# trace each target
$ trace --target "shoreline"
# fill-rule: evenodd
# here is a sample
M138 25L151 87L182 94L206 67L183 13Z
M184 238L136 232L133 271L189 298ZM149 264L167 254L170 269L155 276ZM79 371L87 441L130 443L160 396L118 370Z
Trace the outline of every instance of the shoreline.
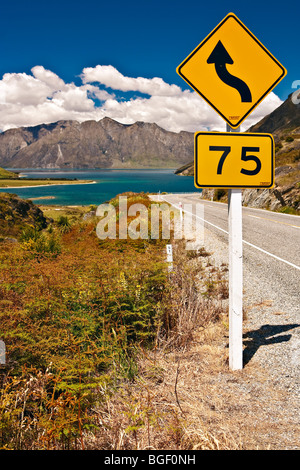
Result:
M57 198L54 196L42 196L38 197L29 198L27 199L33 201L40 200L52 200Z
M58 183L51 183L36 185L22 186L24 185L14 186L0 186L0 190L3 189L16 189L29 188L33 188L49 186L55 186L70 185L74 185L93 184L97 184L97 182L95 181L89 181L85 182L78 182ZM1 179L0 181L1 183Z

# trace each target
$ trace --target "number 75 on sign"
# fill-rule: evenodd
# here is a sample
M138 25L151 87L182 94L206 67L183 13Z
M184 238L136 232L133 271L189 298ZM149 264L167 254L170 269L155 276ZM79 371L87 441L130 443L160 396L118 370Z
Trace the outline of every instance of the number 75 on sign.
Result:
M272 134L238 133L199 132L195 134L194 177L195 186L200 188L207 187L234 188L270 188L274 186L274 142Z

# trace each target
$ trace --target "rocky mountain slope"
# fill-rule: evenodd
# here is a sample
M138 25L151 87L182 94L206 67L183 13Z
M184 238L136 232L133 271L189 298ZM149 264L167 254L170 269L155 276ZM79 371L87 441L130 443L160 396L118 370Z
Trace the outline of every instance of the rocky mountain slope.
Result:
M291 132L293 133L297 132L298 134L300 131L300 105L292 103L292 95L290 95L285 102L284 102L270 114L266 116L260 121L249 129L249 132L261 132L272 133L275 141L279 141L283 136Z
M277 210L283 208L289 208L293 211L300 212L300 104L293 104L291 94L286 101L269 115L265 117L259 122L250 128L247 132L270 133L273 135L275 143L275 187L271 189L245 189L243 192L243 204L256 207L268 208L272 210ZM215 198L215 199L226 198L226 191L210 189L205 189L203 192L204 197ZM180 175L194 175L194 162L190 162L177 169L176 173Z
M105 118L99 121L86 121L82 123L75 121L60 121L55 123L7 130L0 135L0 166L8 168L177 168L193 158L193 134L186 132L175 133L164 130L154 123L137 122L131 125L121 124L109 118Z

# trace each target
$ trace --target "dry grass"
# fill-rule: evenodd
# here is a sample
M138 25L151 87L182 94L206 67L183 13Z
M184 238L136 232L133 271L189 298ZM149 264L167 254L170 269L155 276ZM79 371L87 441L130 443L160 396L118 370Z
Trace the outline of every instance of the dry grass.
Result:
M117 393L106 400L106 403L95 410L100 431L99 435L90 436L86 441L88 448L114 450L152 449L167 450L210 450L239 448L239 444L223 426L219 429L214 425L209 427L207 419L212 422L213 406L209 405L207 410L207 389L202 389L204 365L200 359L205 359L206 355L214 352L208 347L204 347L203 351L190 350L185 352L179 351L166 353L156 350L142 356L140 362L140 376L133 384L123 384Z
M95 417L100 432L86 435L85 444L87 449L110 450L256 450L297 449L299 445L299 431L296 426L284 412L285 397L283 392L278 391L266 380L265 372L256 367L247 365L242 372L232 372L228 370L227 350L224 341L224 326L216 325L195 335L188 348L169 351L155 350L141 356L139 365L140 371L138 379L131 383L123 383L114 395L106 398L105 403L95 408Z
M39 204L39 207L42 211L46 218L50 218L56 221L62 216L68 217L72 223L77 221L82 220L83 215L87 213L91 210L91 206L74 206L76 207L68 206L63 206L49 205L45 205Z
M267 373L254 362L247 364L242 371L230 371L228 364L228 322L224 299L224 282L220 273L201 257L193 257L189 264L189 275L185 272L186 266L183 262L183 250L181 246L174 257L179 261L172 274L175 288L170 297L170 306L177 323L166 337L161 337L153 351L141 350L138 363L139 373L133 382L124 381L118 385L115 393L111 396L102 389L103 402L95 407L94 412L99 431L85 436L85 445L87 449L118 450L242 450L299 449L299 431L290 414L286 412L286 394L274 386ZM212 272L214 284L213 295L207 296L194 292L196 278L200 288L212 281Z
M261 369L253 360L240 371L230 371L228 364L228 328L227 305L228 288L221 271L211 264L208 254L203 251L188 254L179 242L174 252L174 269L170 274L171 286L165 297L166 306L157 306L163 313L162 322L158 325L156 342L151 350L138 347L137 372L131 379L126 376L113 376L96 389L92 408L88 410L91 426L82 430L77 448L96 450L263 450L299 449L299 429L291 413L285 412L289 406L286 393L275 387L267 372ZM30 392L40 396L44 391L47 376L30 383ZM18 399L25 404L29 386L26 382L23 393L19 392Z

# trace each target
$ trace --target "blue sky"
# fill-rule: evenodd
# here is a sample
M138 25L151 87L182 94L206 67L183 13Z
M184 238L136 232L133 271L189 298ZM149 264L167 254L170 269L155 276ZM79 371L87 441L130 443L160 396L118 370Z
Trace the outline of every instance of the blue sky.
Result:
M223 123L213 110L209 110L176 73L176 68L182 61L212 30L229 12L233 12L287 69L288 74L253 115L253 120L258 119L276 107L293 92L292 83L300 78L297 41L299 22L299 8L295 1L287 0L283 2L260 1L244 2L215 0L211 2L167 0L131 1L100 1L88 0L80 2L65 0L48 2L32 0L27 2L17 0L1 4L0 33L2 48L0 66L0 102L2 106L0 110L0 130L21 125L32 125L46 121L51 122L64 118L83 120L91 118L100 119L106 114L120 121L131 123L135 120L155 121L164 127L174 131L185 130L218 129ZM176 119L175 112L182 113L185 106L187 116ZM154 77L161 80L155 84ZM200 111L196 111L198 103Z

